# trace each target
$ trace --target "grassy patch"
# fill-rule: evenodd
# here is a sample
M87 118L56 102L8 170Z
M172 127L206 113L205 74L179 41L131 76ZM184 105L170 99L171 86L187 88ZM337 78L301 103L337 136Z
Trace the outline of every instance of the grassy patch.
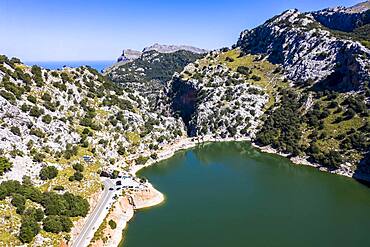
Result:
M19 246L22 244L19 240L16 235L19 230L19 229L21 222L21 216L16 213L16 209L15 207L11 205L10 200L2 200L4 201L0 201L0 218L2 223L0 226L0 246Z
M140 135L136 132L127 132L126 135L126 137L129 141L131 143L134 145L138 145L140 142Z
M288 83L284 83L280 78L282 74L276 73L277 74L272 73L277 69L277 66L271 63L266 60L256 60L257 57L254 55L247 55L240 57L240 49L234 49L227 52L221 53L219 57L219 62L226 64L226 66L234 71L237 71L238 67L243 66L248 67L251 71L251 75L256 75L262 79L258 81L249 79L248 82L256 86L262 87L270 97L268 102L264 108L267 109L274 105L276 92L279 87L284 88L288 87Z

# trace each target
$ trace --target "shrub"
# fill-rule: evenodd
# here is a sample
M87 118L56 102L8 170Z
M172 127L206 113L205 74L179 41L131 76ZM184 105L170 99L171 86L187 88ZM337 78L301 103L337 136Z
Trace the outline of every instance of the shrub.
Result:
M44 112L45 111L41 108L36 107L38 106L33 106L30 111L30 116L36 117L37 118L41 116Z
M82 181L83 177L84 177L82 173L80 171L76 171L73 175L69 177L69 181Z
M356 114L356 112L351 108L349 108L345 113L345 114L347 118L348 119L352 119Z
M22 104L21 108L22 112L28 112L30 110L30 106L26 104Z
M73 82L69 75L65 72L62 72L61 75L61 77L64 83L68 82L72 83ZM67 90L62 90L65 91Z
M19 127L15 126L12 126L10 129L10 130L14 135L21 136L21 133Z
M77 163L73 164L73 169L77 171L82 172L84 171L84 166L80 163Z
M22 195L18 194L14 194L12 200L11 199L11 204L17 208L16 211L19 214L23 214L23 213L25 209L26 198Z
M240 66L237 68L237 72L244 75L249 75L251 72L249 68L245 66Z
M42 121L45 123L50 124L51 120L52 122L52 118L48 113L46 116L45 114L42 118Z
M6 90L1 90L0 93L1 96L7 100L11 102L15 102L16 101L16 97L10 92L4 91Z
M50 94L46 92L42 95L42 99L45 101L51 101L51 99L52 99Z
M158 157L157 153L152 153L150 156L151 158L155 160L159 158Z
M40 138L44 138L45 136L45 134L41 129L37 128L32 128L30 131L30 135L34 135Z
M33 239L39 232L40 231L40 227L36 221L33 217L24 217L22 220L21 226L20 229L19 238L22 242L23 243L30 243Z
M36 162L41 162L45 159L45 155L41 153L37 152L34 152L33 157L33 161Z
M117 225L115 221L111 219L111 221L110 219L108 223L111 229L116 229Z
M28 95L27 98L27 100L31 102L32 103L36 104L37 100L36 97L32 96L33 95Z
M79 196L76 196L72 194L67 192L62 195L60 195L54 192L46 192L43 194L43 198L41 202L42 206L44 206L46 215L62 215L72 217L82 216L85 217L89 210L89 204L86 199Z
M256 75L252 75L251 78L252 80L256 81L260 81L261 79L262 78Z
M13 165L8 159L4 157L0 157L0 175L1 175L5 174L3 173L9 171L13 166Z
M73 227L73 224L69 217L64 216L53 215L46 217L43 221L43 229L47 232L57 233L64 232L70 232L72 227Z
M46 180L55 178L58 174L58 171L56 167L54 166L46 166L48 167L43 167L41 170L39 175L42 180Z
M145 164L148 159L148 157L140 156L136 159L135 163L139 165L144 164Z
M40 208L34 209L36 208L29 208L23 213L26 215L33 218L38 222L42 220L44 217L44 213L42 209Z
M64 190L64 186L60 185L58 185L54 187L53 190L59 191L63 191Z
M230 62L234 62L234 59L230 57L226 57L225 61Z

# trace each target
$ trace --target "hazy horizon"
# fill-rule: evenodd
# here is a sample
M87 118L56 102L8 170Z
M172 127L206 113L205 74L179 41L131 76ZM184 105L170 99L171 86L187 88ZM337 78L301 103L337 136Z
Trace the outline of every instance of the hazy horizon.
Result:
M33 62L86 61L115 61L125 47L140 50L155 43L181 45L189 45L211 50L235 44L242 29L253 28L287 9L296 8L302 11L318 10L323 8L337 6L350 6L362 1L352 0L303 0L299 1L285 0L278 1L264 0L249 2L238 0L217 0L210 3L191 0L184 2L175 2L166 0L158 1L99 1L95 0L87 2L69 0L65 1L21 1L0 0L0 30L4 38L0 40L0 54L4 54L10 57L19 57L22 61Z

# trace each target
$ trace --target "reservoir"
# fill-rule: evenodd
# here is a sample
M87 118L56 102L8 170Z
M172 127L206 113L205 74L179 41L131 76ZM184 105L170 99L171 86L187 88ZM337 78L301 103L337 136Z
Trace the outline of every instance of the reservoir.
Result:
M276 155L263 153L254 148L247 142L225 142L204 144L188 150L179 152L169 159L160 162L139 172L139 176L147 178L167 198L163 204L137 212L124 233L124 240L120 247L141 247L145 246L162 247L205 247L288 246L370 246L370 189L352 179L319 171L314 168L292 164L288 159Z

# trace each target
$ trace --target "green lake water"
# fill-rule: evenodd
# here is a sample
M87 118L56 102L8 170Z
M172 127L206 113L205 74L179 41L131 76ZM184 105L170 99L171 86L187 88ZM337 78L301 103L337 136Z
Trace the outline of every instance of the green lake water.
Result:
M206 144L190 150L180 152L171 158L141 171L138 175L147 177L151 183L166 196L166 201L161 205L137 212L125 231L123 247L202 247L291 246L370 246L370 189L352 179L322 172L310 167L294 165L287 159L274 155L259 152L248 143L231 143Z

